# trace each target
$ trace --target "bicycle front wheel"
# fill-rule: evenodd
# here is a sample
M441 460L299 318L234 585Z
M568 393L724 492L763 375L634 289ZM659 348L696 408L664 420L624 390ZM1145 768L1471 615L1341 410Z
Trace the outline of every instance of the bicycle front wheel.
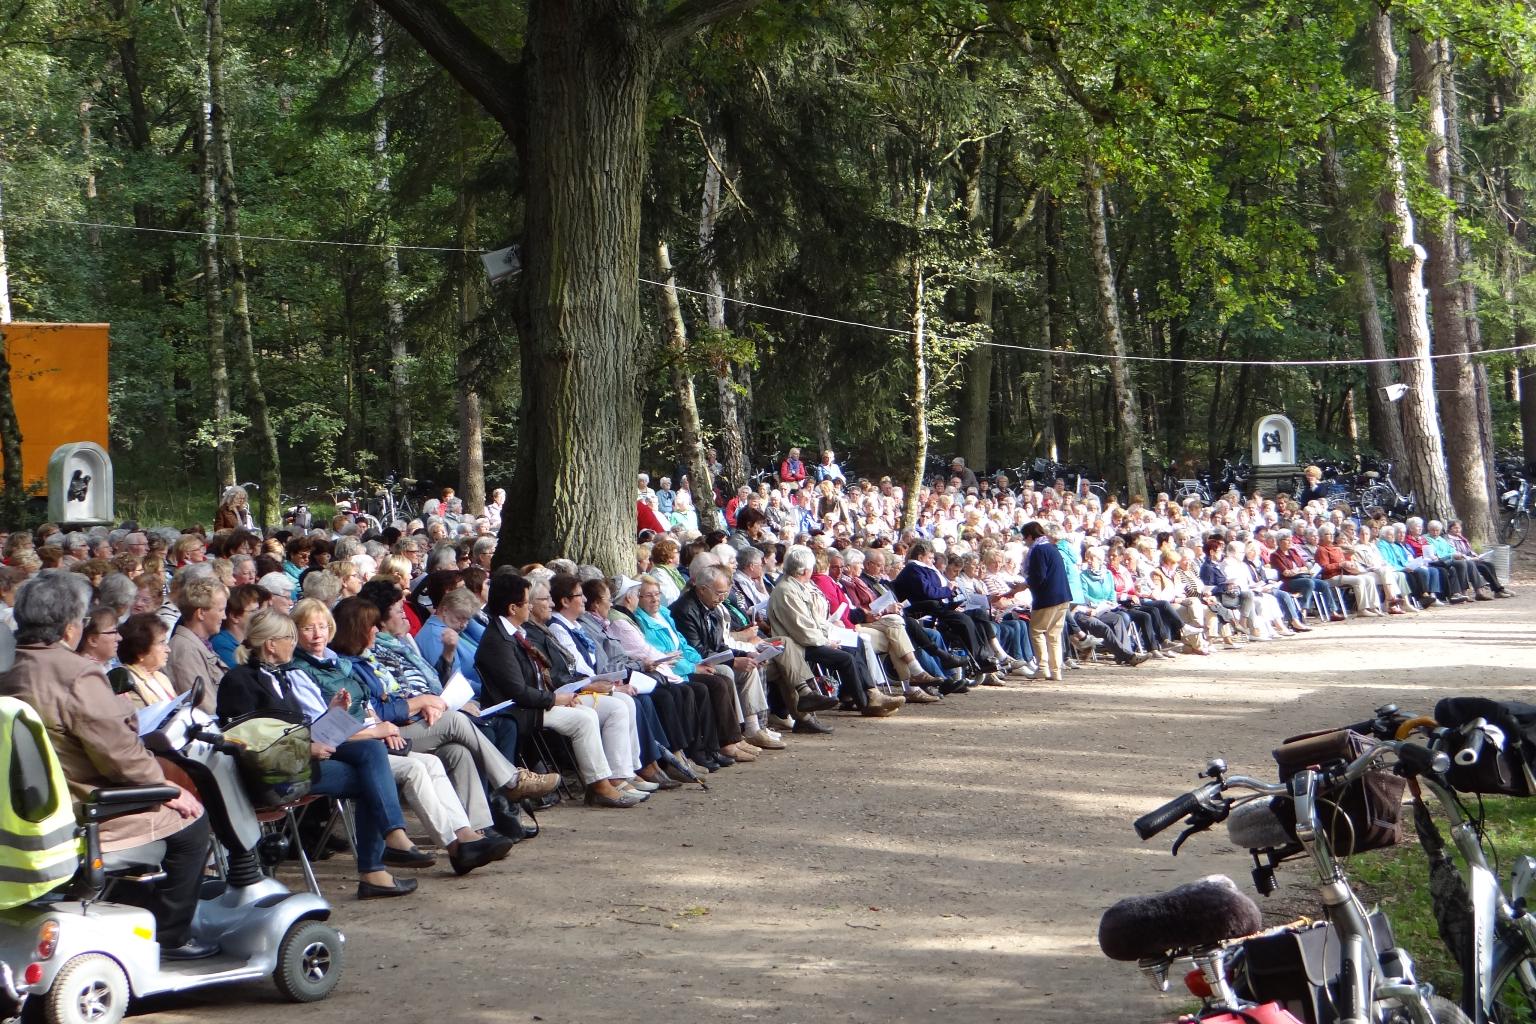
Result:
M1500 523L1501 541L1512 547L1519 547L1528 536L1530 525L1530 514L1523 509L1507 514Z
M1536 962L1528 957L1513 962L1495 976L1493 984L1493 996L1488 1011L1489 1024L1536 1024Z

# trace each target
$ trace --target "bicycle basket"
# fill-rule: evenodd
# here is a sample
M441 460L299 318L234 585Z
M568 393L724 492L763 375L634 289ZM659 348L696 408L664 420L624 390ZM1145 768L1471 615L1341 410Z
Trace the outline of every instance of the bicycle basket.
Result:
M1337 855L1344 856L1392 846L1400 841L1403 795L1407 781L1383 768L1372 770L1360 779L1342 788L1319 794L1318 815L1324 832ZM1286 739L1273 753L1282 782L1304 769L1337 761L1351 762L1376 741L1346 728L1300 735ZM1294 830L1294 805L1288 800L1276 801L1276 814Z
M308 794L312 784L312 769L309 726L300 719L267 711L245 716L230 724L223 732L224 739L240 747L235 756L249 797L256 808L267 808L295 802Z
M1451 786L1459 792L1480 794L1533 796L1531 752L1536 750L1536 706L1518 702L1497 701L1478 697L1443 698L1435 707L1435 720L1453 730L1445 746L1454 759L1448 775ZM1485 741L1472 765L1455 763L1454 755L1469 739L1456 729L1480 718L1503 733L1503 743Z

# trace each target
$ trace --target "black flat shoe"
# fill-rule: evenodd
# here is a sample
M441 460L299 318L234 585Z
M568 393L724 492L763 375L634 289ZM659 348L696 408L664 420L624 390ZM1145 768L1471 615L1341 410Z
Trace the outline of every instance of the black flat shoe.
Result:
M417 869L433 867L436 863L436 857L413 846L410 851L402 851L391 848L386 848L383 857L383 861L386 866Z
M449 852L449 859L452 869L456 875L463 876L498 859L496 855L497 845L487 837L469 842L459 842L457 849Z
M952 669L957 668L965 668L968 664L967 659L948 651L941 651L937 656L940 664L946 668Z
M961 694L969 691L969 687L964 680L947 680L938 685L938 692L942 695Z
M736 764L736 759L722 752L718 752L713 755L713 758L717 767L729 767Z
M220 953L220 946L216 943L205 943L194 939L190 939L178 947L162 947L160 953L162 961L189 961L210 958Z
M799 696L796 705L796 712L802 714L810 714L820 711L830 709L837 706L838 702L835 698L816 693L806 693Z
M831 727L823 724L814 718L801 718L795 722L792 732L796 734L829 734L833 731Z
M366 881L360 881L358 887L358 900L364 900L390 898L408 895L415 892L417 888L417 881L413 879L396 879L394 885L390 886L377 885Z
M515 819L522 832L521 838L526 840L536 838L540 833L541 829L532 810L526 801L515 809Z

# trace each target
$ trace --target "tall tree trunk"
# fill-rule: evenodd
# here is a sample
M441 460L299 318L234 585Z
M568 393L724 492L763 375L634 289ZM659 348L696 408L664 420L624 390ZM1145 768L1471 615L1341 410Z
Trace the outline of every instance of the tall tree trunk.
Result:
M231 394L224 326L225 314L219 250L218 158L213 136L211 102L203 102L199 121L200 147L200 185L199 208L203 231L201 246L207 353L209 366L213 429L215 437L216 485L220 491L236 482L235 452L231 416Z
M1492 539L1493 524L1489 499L1489 466L1484 454L1474 368L1470 358L1465 299L1451 190L1452 184L1446 134L1445 73L1450 58L1449 47L1445 40L1427 41L1417 31L1411 35L1410 54L1416 93L1426 103L1428 144L1426 154L1429 184L1447 201L1440 214L1426 221L1424 236L1428 256L1425 271L1430 294L1436 349L1445 356L1434 369L1440 386L1438 397L1454 506L1463 522L1463 529L1474 544L1482 545Z
M1445 134L1450 183L1450 195L1458 213L1466 208L1465 167L1460 131L1461 122L1459 88L1456 77L1454 55L1445 39L1447 61L1442 70L1443 93L1445 108ZM1486 479L1491 514L1496 515L1499 499L1496 475L1492 470L1496 459L1488 360L1473 359L1474 388L1483 458L1489 470ZM1468 274L1463 273L1459 282L1462 291L1469 353L1481 352L1483 348L1477 286ZM1455 234L1459 267L1466 268L1474 263L1471 241L1466 232L1458 230Z
M12 323L12 309L10 293L9 272L5 230L3 181L0 181L0 325ZM9 378L7 373L0 385L6 391L5 400L9 401ZM4 166L5 148L3 137L0 137L0 166Z
M989 280L970 285L966 291L965 321L973 325L979 343L967 352L957 436L958 455L965 459L968 467L979 474L987 470L994 352L991 346L995 288ZM991 217L983 201L983 177L987 153L985 139L963 144L959 158L961 172L960 209L966 220L973 244L983 247L990 245Z
M748 9L756 0L697 0L663 7L631 0L571 0L527 4L521 61L508 61L444 5L430 0L376 0L493 116L516 147L525 208L519 302L522 391L520 457L505 517L522 528L502 531L495 559L499 565L564 556L617 572L633 564L634 486L639 457L642 347L638 311L641 191L645 180L647 115L652 84L663 55L721 17Z
M221 0L204 0L208 47L207 67L212 137L219 163L219 189L223 212L224 252L227 273L235 350L246 379L246 394L259 461L260 507L264 525L278 526L281 519L281 470L276 434L271 422L254 346L239 218L240 206L235 181L229 127L224 102L223 59L224 43Z
M637 264L640 233L640 198L645 169L645 114L659 54L638 29L630 4L615 2L540 4L529 7L524 75L527 129L520 156L525 190L524 265L520 289L523 395L520 456L507 512L522 529L501 532L496 560L518 564L561 555L615 572L632 563L635 528L634 493L640 445L640 380ZM694 481L702 516L713 502L707 476ZM589 187L594 177L603 180L603 188Z
M903 529L916 528L920 504L919 493L923 483L929 445L928 424L929 378L926 325L928 276L922 244L935 180L925 172L918 172L915 179L911 231L911 247L909 252L910 318L909 349L913 364L913 388L911 405L912 459L903 506Z
M1060 274L1059 257L1062 241L1058 206L1052 194L1043 197L1045 248L1044 262L1045 282L1045 329L1049 332L1045 347L1055 351L1064 349L1067 341L1064 329L1064 293ZM1051 422L1044 429L1049 439L1044 456L1052 461L1063 461L1069 458L1070 436L1070 419L1068 412L1070 389L1065 356L1051 355L1048 365Z
M392 450L395 468L407 477L415 475L413 424L411 401L411 360L401 298L399 251L391 245L384 250L381 284L385 304L387 341L390 354L390 395ZM373 61L371 76L375 97L381 110L374 127L373 153L376 170L375 190L380 198L380 215L385 242L393 242L389 165L390 125L382 110L386 92L386 59L383 14L376 9L372 13L371 45Z
M1358 242L1350 233L1345 197L1348 191L1331 127L1323 135L1323 178L1329 202L1333 206L1339 234L1339 251L1344 275L1353 298L1361 336L1362 354L1369 361L1365 367L1368 388L1367 407L1371 443L1388 459L1397 465L1403 463L1405 450L1401 418L1395 405L1388 397L1386 389L1397 377L1392 363L1376 362L1388 356L1381 318L1375 278Z
M724 285L713 247L715 230L721 207L722 175L717 162L725 159L723 140L716 139L708 144L714 157L706 156L699 225L699 252L705 268L706 320L711 331L723 333L727 331ZM723 466L735 487L747 482L749 471L732 362L720 351L711 355L711 367L715 380L720 419L719 450Z
M1409 388L1401 400L1407 475L1417 493L1420 511L1428 517L1445 519L1454 514L1445 467L1445 456L1435 404L1435 382L1423 274L1425 251L1416 241L1400 138L1395 119L1398 58L1393 41L1391 15L1380 5L1373 12L1370 41L1375 82L1385 123L1384 158L1386 173L1379 199L1388 257L1396 322L1397 354L1406 360L1400 364L1401 381Z
M691 490L702 533L721 527L714 499L714 483L702 438L694 384L689 362L689 344L667 242L659 240L656 249L656 258L659 275L664 283L661 294L669 358L679 409L680 444L691 481Z
M458 268L459 276L458 299L459 345L456 360L459 492L467 514L480 515L486 505L486 487L484 460L484 423L481 402L481 390L484 374L477 353L479 349L479 320L483 282L482 267L470 252L475 243L477 198L469 186L467 143L464 132L473 115L469 98L461 96L459 104L458 188Z
M1107 229L1107 211L1100 173L1096 163L1090 160L1086 172L1087 205L1100 315L1111 359L1111 373L1123 475L1128 494L1132 499L1148 494L1144 468L1138 405L1126 358L1128 351L1120 321L1119 306Z

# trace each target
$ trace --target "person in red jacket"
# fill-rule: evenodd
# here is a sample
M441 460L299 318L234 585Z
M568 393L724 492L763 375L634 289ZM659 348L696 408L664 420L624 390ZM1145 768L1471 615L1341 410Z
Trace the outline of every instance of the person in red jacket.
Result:
M779 470L779 476L780 482L790 482L799 483L807 478L807 470L800 457L801 453L799 447L791 447L788 451L787 457L782 461Z

